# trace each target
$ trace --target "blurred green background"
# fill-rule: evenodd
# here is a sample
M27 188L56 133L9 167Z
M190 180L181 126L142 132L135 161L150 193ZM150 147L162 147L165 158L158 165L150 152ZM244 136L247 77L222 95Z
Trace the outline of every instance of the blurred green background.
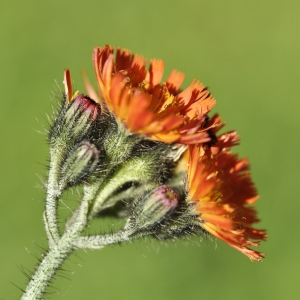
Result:
M1 32L0 65L1 104L0 111L1 152L0 265L0 299L17 299L21 293L14 285L25 288L26 279L21 270L32 271L47 244L42 219L45 193L39 177L45 178L48 155L46 136L39 133L47 123L46 113L50 115L56 102L54 95L59 94L56 82L62 88L63 68L71 68L76 88L83 89L80 71L84 66L93 79L91 56L93 47L107 43L129 49L150 58L164 59L167 75L174 68L186 73L185 87L195 77L208 85L217 102L216 109L227 123L227 129L237 129L243 143L235 150L250 159L253 176L261 197L257 205L262 222L256 227L267 228L269 235L267 243L262 243L260 250L267 253L264 263L251 263L247 258L222 242L199 242L199 238L163 245L149 240L126 245L107 248L101 251L79 251L69 259L48 291L47 299L267 299L298 299L300 294L299 281L299 216L300 202L296 193L299 188L299 145L300 23L300 1L244 1L204 1L198 0L174 1L95 1L61 1L2 1L0 15ZM72 206L78 198L66 194L66 205Z

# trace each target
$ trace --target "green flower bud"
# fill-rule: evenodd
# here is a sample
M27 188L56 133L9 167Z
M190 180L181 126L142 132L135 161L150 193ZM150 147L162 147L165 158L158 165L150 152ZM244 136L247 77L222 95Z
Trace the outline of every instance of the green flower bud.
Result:
M170 187L166 186L160 186L154 190L148 195L142 199L139 200L133 207L131 220L129 221L131 227L133 227L135 232L146 229L146 230L150 230L163 221L174 211L178 204L178 196Z
M179 203L177 208L174 212L170 218L166 219L166 222L164 222L162 227L157 228L153 237L159 240L177 239L178 238L191 235L192 234L196 234L201 236L205 236L205 232L201 227L193 210L193 205L187 205L185 199L181 193L179 193Z
M60 185L64 187L67 186L72 186L80 184L85 181L86 181L96 168L98 164L99 160L99 153L98 149L94 145L87 141L84 141L74 147L70 152L63 164L61 170L61 176Z

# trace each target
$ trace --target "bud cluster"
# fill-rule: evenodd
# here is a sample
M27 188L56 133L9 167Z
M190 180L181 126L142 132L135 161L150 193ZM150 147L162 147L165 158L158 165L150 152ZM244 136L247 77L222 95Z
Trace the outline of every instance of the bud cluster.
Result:
M88 201L89 211L87 218L89 222L94 218L100 217L108 211L113 212L115 217L121 216L128 218L125 228L132 236L151 235L161 238L172 238L190 233L190 228L195 226L193 220L196 215L189 212L186 196L184 179L186 172L176 172L182 154L187 150L186 146L176 143L164 143L140 134L131 132L109 111L104 103L98 103L89 97L77 92L72 97L67 94L63 97L60 110L49 132L49 139L51 159L50 174L52 169L55 176L53 176L58 191L56 202L58 201L63 192L74 186L84 186L84 199ZM70 227L73 223L72 217L65 226Z

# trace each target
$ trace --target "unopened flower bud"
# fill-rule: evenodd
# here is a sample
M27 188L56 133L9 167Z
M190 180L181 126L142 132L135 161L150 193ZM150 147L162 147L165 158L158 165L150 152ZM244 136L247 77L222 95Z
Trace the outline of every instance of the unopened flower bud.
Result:
M99 159L99 153L98 149L94 145L87 141L85 141L76 146L71 150L69 155L63 164L61 171L61 186L73 186L81 183L85 180L91 175L97 166Z
M170 187L166 186L160 186L153 191L146 197L138 202L133 211L135 222L135 226L134 226L136 230L146 229L150 229L161 222L177 207L178 203L178 196Z
M72 127L74 131L74 134L78 134L80 132L84 132L95 119L99 113L99 105L91 99L79 93L69 105L65 115L65 119L66 125Z
M76 92L71 98L66 94L67 99L65 99L58 116L55 120L55 122L50 131L49 137L50 143L53 146L65 147L68 148L66 145L75 140L78 141L86 137L87 133L91 126L100 114L101 110L100 105L93 100L88 97L83 95ZM69 77L69 81L71 80Z

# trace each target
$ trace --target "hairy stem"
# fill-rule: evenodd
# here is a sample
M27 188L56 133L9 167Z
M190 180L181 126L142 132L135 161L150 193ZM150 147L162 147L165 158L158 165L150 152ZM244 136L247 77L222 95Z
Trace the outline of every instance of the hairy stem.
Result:
M106 246L124 242L128 242L146 235L152 234L151 232L147 233L132 234L132 231L122 230L121 231L111 234L107 234L94 236L78 237L75 243L75 244L78 248L89 249L100 249Z
M61 196L62 192L58 184L58 177L59 167L56 159L51 159L50 169L49 171L47 189L47 191L45 217L44 216L46 231L48 236L48 240L57 243L60 239L57 222L57 208L59 197ZM50 151L51 157L53 156L53 151Z
M87 224L87 220L88 204L86 201L82 201L79 211L77 211L77 218L72 227L67 229L60 239L56 245L51 248L38 267L35 273L32 277L21 300L30 300L41 299L46 289L57 270L69 255L76 249L74 245L74 241L76 240Z

